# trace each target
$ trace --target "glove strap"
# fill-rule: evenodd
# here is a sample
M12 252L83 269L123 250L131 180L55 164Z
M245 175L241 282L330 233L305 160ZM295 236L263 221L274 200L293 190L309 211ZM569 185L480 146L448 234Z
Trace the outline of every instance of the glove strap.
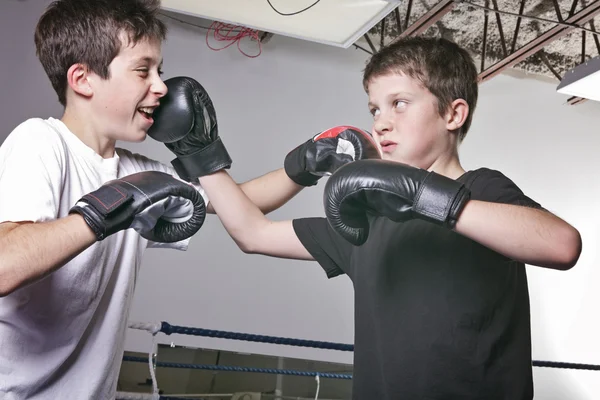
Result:
M415 198L414 211L429 221L449 228L453 228L464 206L470 198L470 191L460 182L435 173L431 171L424 180L420 191Z
M171 162L178 175L184 180L190 182L195 181L198 177L211 174L222 169L227 169L231 167L232 161L220 137L209 145L193 153L187 155L179 156Z
M126 194L113 187L108 186L96 191L94 195L88 193L80 199L75 206L72 207L69 214L76 213L80 214L95 234L98 241L100 241L113 233L108 225L108 221L111 214L118 210L124 205L128 204L133 198L131 194Z

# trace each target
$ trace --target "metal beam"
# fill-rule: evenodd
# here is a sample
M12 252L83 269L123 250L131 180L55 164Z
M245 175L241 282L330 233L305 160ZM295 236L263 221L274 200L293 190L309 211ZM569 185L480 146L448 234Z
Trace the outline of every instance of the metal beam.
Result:
M444 17L455 5L454 0L442 0L424 14L416 21L405 29L399 36L399 38L406 37L413 35L419 35L425 31L434 24Z
M562 25L557 25L520 48L479 74L480 82L484 82L499 74L504 70L518 63L535 53L548 44L564 36L575 28ZM589 21L600 13L600 0L595 0L577 13L567 18L564 22L570 24L581 26Z
M568 104L571 105L575 105L580 104L588 100L583 98L582 98L574 96L575 97L570 97L567 101Z

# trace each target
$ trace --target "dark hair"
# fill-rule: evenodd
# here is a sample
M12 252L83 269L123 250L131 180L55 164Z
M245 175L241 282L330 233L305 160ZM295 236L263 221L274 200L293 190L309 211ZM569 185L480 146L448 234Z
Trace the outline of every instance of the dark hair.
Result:
M453 100L460 98L466 101L469 106L469 113L465 122L458 133L459 142L465 137L470 127L478 96L478 73L472 58L467 51L451 41L441 38L416 37L402 38L384 47L372 56L364 70L363 81L364 88L368 92L368 83L372 78L391 73L402 73L414 79L418 79L437 99L440 116L444 116Z
M67 71L73 64L80 63L85 64L90 70L105 79L109 79L109 65L119 52L122 46L121 35L125 33L129 42L136 43L141 40L146 39L164 41L167 30L165 24L157 17L160 6L160 0L56 0L50 4L38 22L34 37L37 55L57 94L60 104L66 106Z

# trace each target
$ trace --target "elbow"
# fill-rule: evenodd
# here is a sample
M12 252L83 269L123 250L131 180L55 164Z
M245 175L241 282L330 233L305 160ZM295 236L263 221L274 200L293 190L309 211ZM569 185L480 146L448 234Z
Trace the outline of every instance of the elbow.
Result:
M20 286L19 284L9 277L4 273L5 269L3 265L0 265L0 298L6 297L18 289Z
M579 260L582 249L582 239L579 231L572 226L568 225L564 230L554 248L556 252L555 257L556 269L564 271L569 270L575 266Z
M0 298L8 296L14 292L28 285L31 281L26 277L16 272L21 270L15 264L6 260L10 257L3 257L5 255L0 253Z
M257 254L258 252L258 245L256 240L255 240L251 237L241 239L241 238L236 239L235 241L241 251L246 254Z
M0 288L0 298L3 298L11 294L14 290L13 288L7 288L3 285L1 285Z
M262 253L260 245L255 241L251 241L253 242L238 243L238 245L241 251L246 254L264 254Z
M268 223L266 224L256 224L248 225L243 229L231 231L230 237L231 236L241 251L246 254L262 254L265 244L268 240Z
M253 248L249 243L242 241L236 241L236 243L241 251L246 254L254 254Z

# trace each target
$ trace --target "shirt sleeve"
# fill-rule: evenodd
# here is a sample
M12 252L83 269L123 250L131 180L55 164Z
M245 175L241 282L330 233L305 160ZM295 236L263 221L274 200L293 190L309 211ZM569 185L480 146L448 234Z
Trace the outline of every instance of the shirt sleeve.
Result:
M0 222L18 222L22 221L41 222L53 220L58 218L60 198L63 184L63 168L65 164L65 149L57 133L48 127L40 120L32 119L23 123L13 130L0 147Z
M482 169L475 177L471 185L472 199L477 200L516 205L534 208L543 209L540 204L526 195L512 180L499 171L488 169Z
M293 227L298 238L307 250L320 265L324 270L328 278L332 278L342 274L347 274L347 270L350 264L350 260L352 252L352 245L344 239L332 229L325 218L305 218L293 220Z

